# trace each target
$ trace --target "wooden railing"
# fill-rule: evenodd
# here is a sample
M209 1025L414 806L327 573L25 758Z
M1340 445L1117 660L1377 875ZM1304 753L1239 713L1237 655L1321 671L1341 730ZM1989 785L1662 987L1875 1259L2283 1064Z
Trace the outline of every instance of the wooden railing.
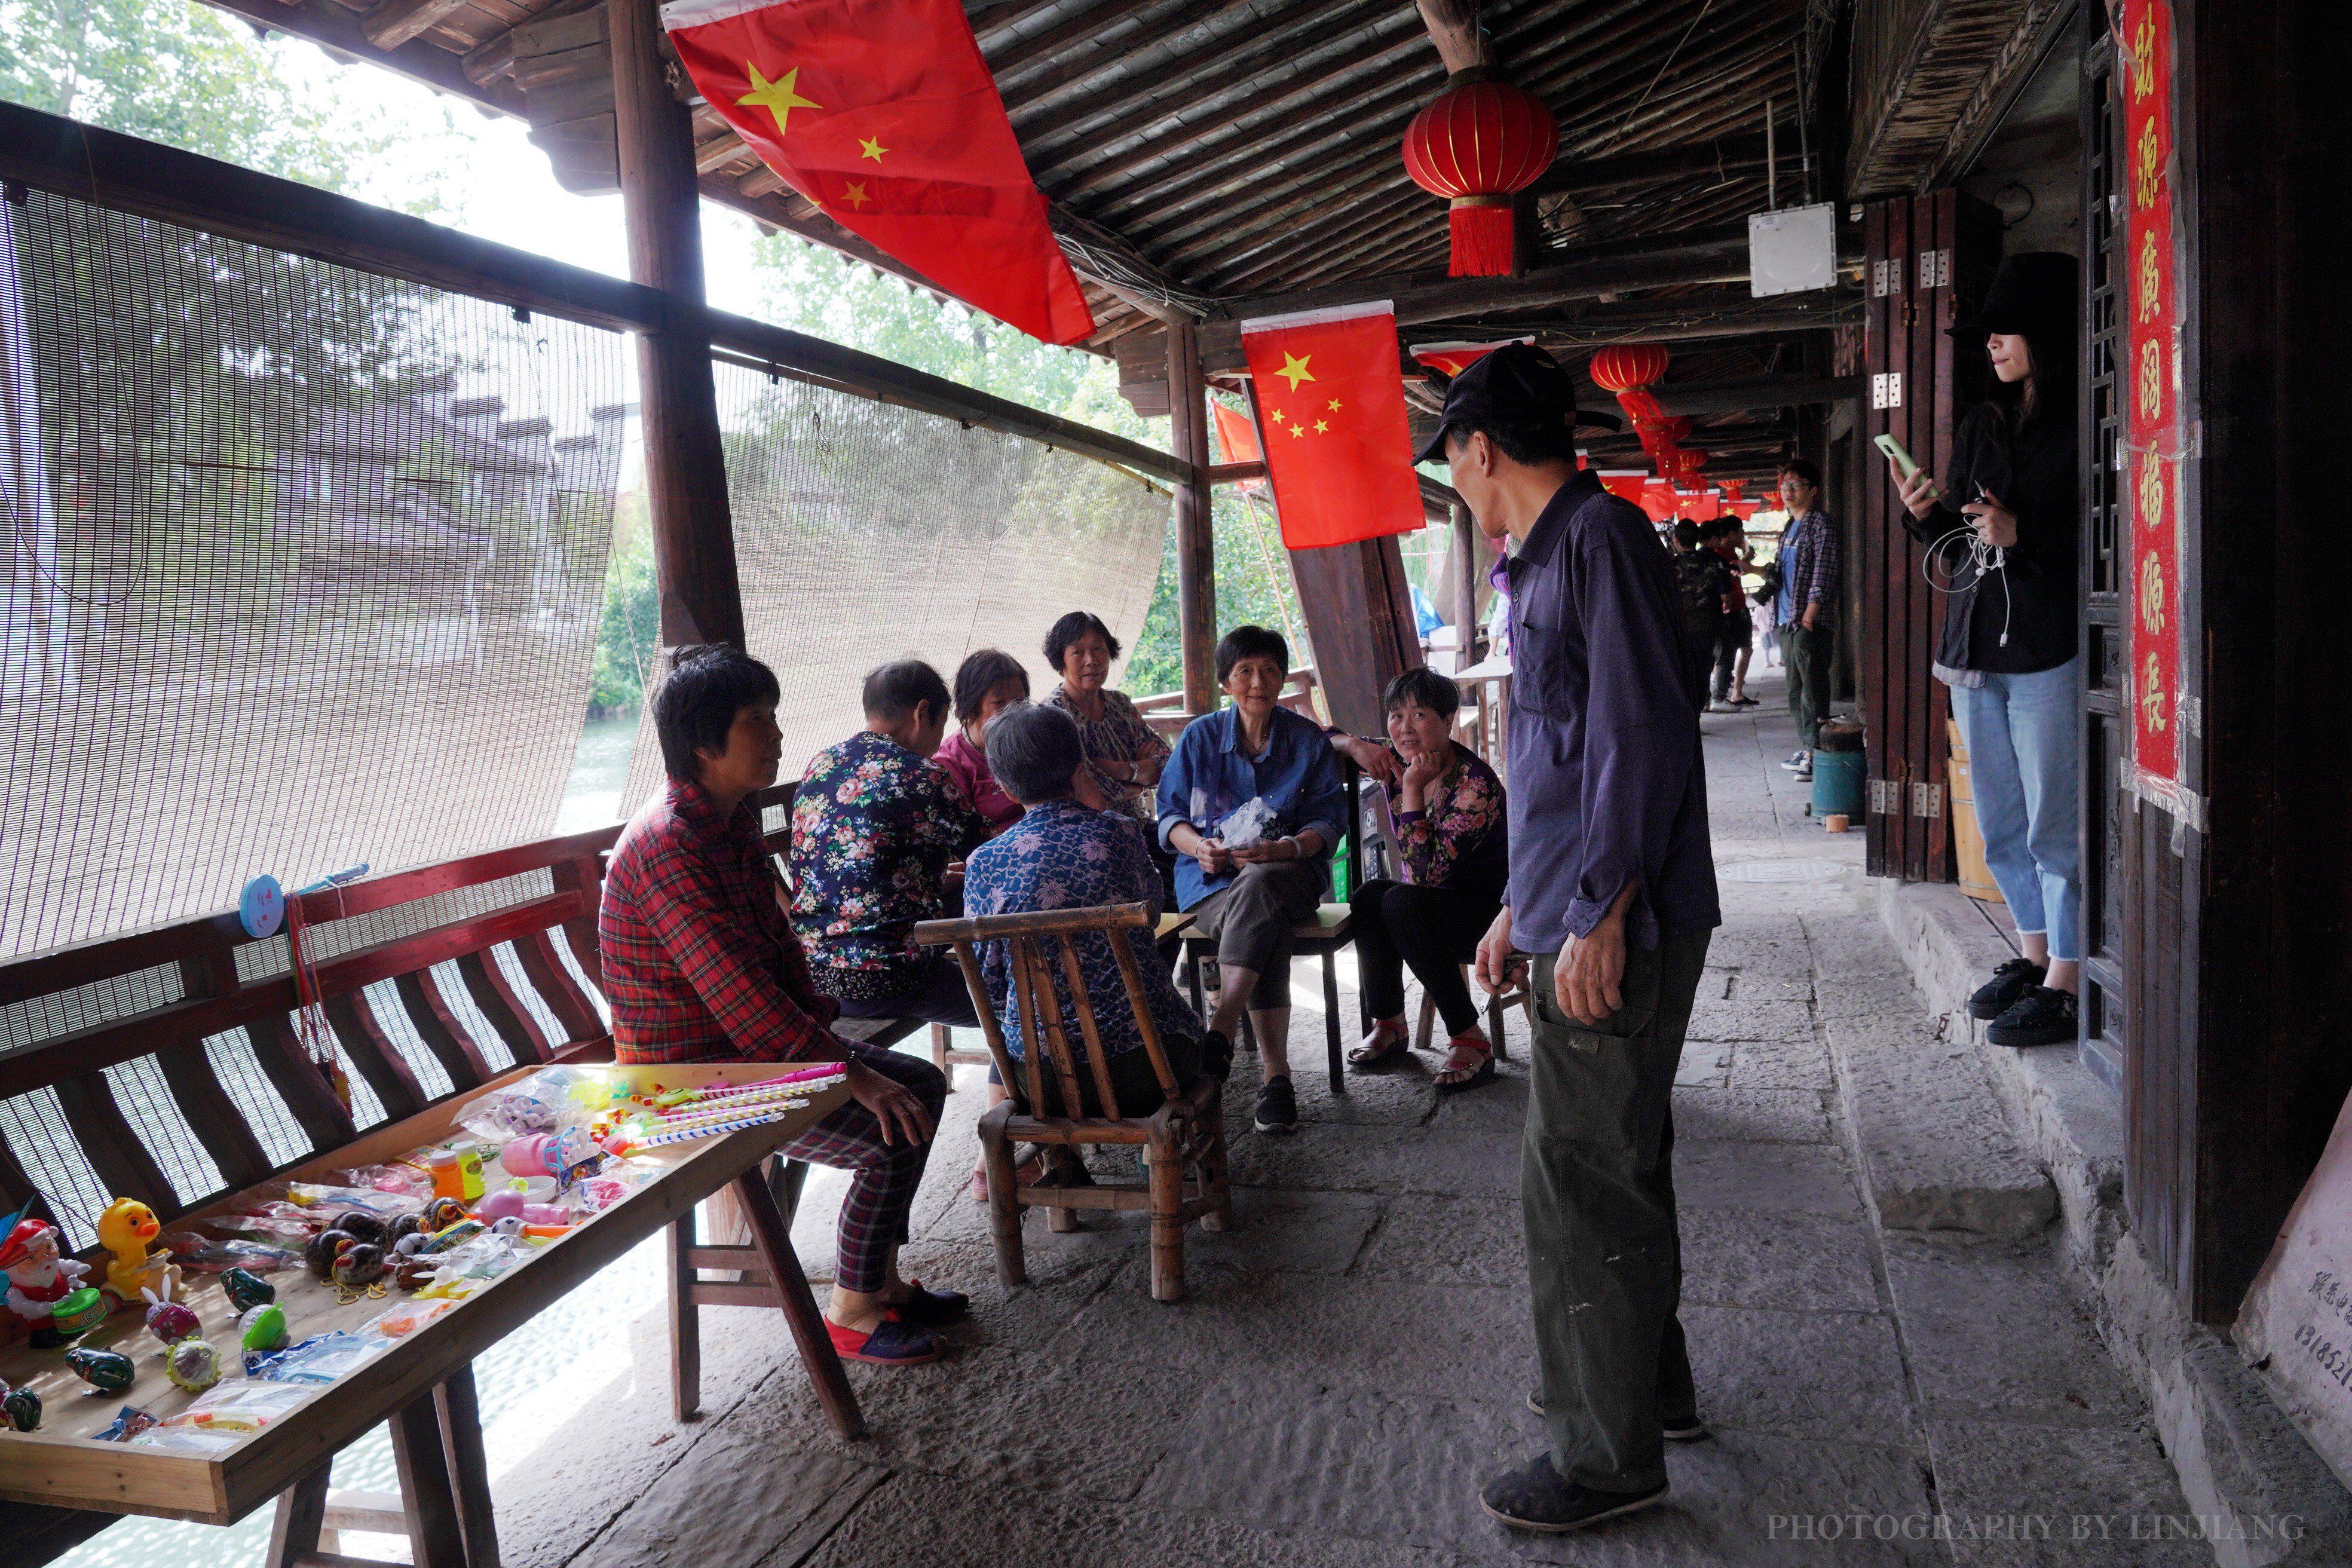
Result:
M306 1048L296 1017L298 985L289 967L241 976L238 952L256 946L234 914L217 914L0 965L0 1009L57 998L59 1011L110 983L177 985L178 997L0 1052L0 1100L18 1112L0 1121L0 1213L24 1204L54 1221L76 1205L27 1173L72 1173L76 1150L108 1196L136 1196L166 1220L352 1141L361 1129ZM320 999L344 1055L390 1120L411 1116L440 1100L470 1093L494 1074L494 1046L520 1063L601 1054L610 1037L591 988L602 986L595 931L604 855L621 832L614 826L462 858L299 896L307 949ZM347 923L457 891L544 871L551 890L497 909L352 947ZM220 1173L213 1192L182 1191L165 1168L190 1169L185 1152L153 1146L139 1128L172 1121L163 1106L125 1106L109 1072L151 1060L180 1118ZM241 1028L257 1068L310 1147L275 1158L255 1129L254 1083L241 1106L207 1050L207 1039ZM418 1041L452 1087L436 1095L397 1036ZM29 1100L50 1090L65 1127ZM492 952L509 943L520 981ZM68 1239L85 1248L94 1238L68 1222ZM16 1149L13 1141L46 1141L49 1147Z

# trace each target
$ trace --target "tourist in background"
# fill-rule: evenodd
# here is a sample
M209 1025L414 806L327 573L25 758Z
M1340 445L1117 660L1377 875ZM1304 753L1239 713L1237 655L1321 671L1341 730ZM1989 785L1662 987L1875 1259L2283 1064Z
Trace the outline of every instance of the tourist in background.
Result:
M949 868L992 835L989 824L959 796L946 772L931 760L946 735L950 698L943 679L927 663L909 659L882 665L866 677L862 694L866 729L814 756L795 794L792 820L793 922L810 954L816 987L836 999L845 1016L909 1018L976 1027L979 1022L957 963L911 942L915 923L958 913L960 888Z
M1968 748L1976 809L1989 868L2018 928L2023 954L2000 965L1969 1005L1994 1044L2019 1047L2074 1042L2079 1037L2078 966L2083 954L2079 825L2079 506L2074 359L2079 261L2059 253L2023 253L2003 260L1975 318L1949 330L1966 344L1983 342L1993 378L1986 399L1960 423L1941 490L1923 468L1907 480L1893 470L1912 534L1930 545L1930 566L1951 584L1933 672L1950 688L1951 706Z
M1780 476L1780 497L1788 519L1780 552L1782 580L1776 613L1788 677L1789 703L1798 731L1798 751L1781 764L1801 781L1810 779L1820 727L1828 715L1832 632L1840 563L1837 534L1820 507L1821 474L1811 461L1798 457L1783 464Z
M1025 669L1010 655L992 647L968 654L958 669L953 694L958 729L945 740L934 756L963 798L997 833L1020 817L1022 806L998 784L992 773L984 752L986 724L1003 710L1028 700L1031 686Z
M1700 522L1685 519L1673 523L1669 543L1674 578L1682 612L1684 680L1694 711L1703 711L1707 704L1707 687L1725 601L1727 575L1719 558L1704 545L1705 532Z
M1752 620L1743 576L1754 567L1752 553L1746 544L1743 524L1736 515L1726 515L1709 525L1710 532L1704 543L1723 562L1728 576L1725 603L1716 633L1710 711L1731 712L1759 704L1745 694L1745 679L1752 647Z
M1408 965L1435 1005L1450 1035L1447 1059L1433 1081L1441 1092L1468 1088L1494 1078L1494 1053L1462 973L1507 893L1508 868L1504 786L1489 765L1451 736L1461 693L1453 679L1423 667L1398 675L1385 692L1386 742L1333 732L1333 744L1388 789L1402 879L1369 879L1349 900L1365 1007L1375 1024L1349 1059L1361 1069L1393 1061L1409 1048L1402 974Z

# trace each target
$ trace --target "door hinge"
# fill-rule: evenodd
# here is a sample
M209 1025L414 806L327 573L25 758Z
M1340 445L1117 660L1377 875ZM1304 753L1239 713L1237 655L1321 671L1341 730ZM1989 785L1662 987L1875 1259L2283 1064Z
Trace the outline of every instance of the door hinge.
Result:
M1943 813L1943 785L1916 782L1911 787L1913 815L1926 818L1939 818Z

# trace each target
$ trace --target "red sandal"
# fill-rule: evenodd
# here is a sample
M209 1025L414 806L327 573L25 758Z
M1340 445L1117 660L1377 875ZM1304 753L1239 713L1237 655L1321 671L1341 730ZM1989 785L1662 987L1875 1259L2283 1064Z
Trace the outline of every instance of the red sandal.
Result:
M1360 1070L1383 1066L1405 1055L1409 1048L1409 1037L1402 1018L1378 1020L1360 1044L1349 1051L1348 1058L1350 1065Z
M926 1329L894 1317L886 1317L871 1332L862 1331L827 1321L828 1333L835 1351L843 1360L900 1368L940 1361L945 1352L938 1339Z
M1472 1050L1480 1053L1480 1060L1475 1068L1449 1066L1441 1068L1434 1087L1440 1094L1461 1092L1491 1080L1496 1076L1496 1060L1491 1045L1482 1037L1475 1036L1459 1036L1449 1040L1449 1051ZM1449 1079L1444 1077L1445 1073L1467 1073L1465 1077Z

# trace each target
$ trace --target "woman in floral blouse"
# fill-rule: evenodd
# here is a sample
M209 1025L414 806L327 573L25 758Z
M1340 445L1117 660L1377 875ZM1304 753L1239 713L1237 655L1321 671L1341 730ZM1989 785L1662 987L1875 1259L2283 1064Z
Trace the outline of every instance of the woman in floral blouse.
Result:
M948 868L991 836L989 824L963 801L933 757L949 723L950 694L939 672L917 659L883 665L867 677L863 692L866 729L814 757L796 792L792 816L793 924L807 952L816 989L839 1000L843 1016L917 1018L971 1027L978 1022L959 970L951 961L912 944L911 927L919 921L955 915L960 902Z
M1388 744L1335 733L1333 745L1389 787L1405 880L1369 880L1350 899L1365 1005L1376 1024L1349 1058L1360 1068L1391 1061L1407 1050L1402 971L1408 965L1435 1003L1451 1036L1448 1058L1434 1080L1440 1091L1469 1088L1494 1077L1493 1055L1459 965L1475 958L1476 944L1507 896L1508 865L1503 787L1489 765L1450 737L1460 694L1451 679L1422 668L1401 674L1386 691Z
M1062 679L1045 700L1075 718L1089 768L1109 808L1130 816L1148 827L1156 822L1154 788L1171 750L1168 742L1149 726L1128 696L1104 687L1112 661L1119 656L1120 645L1097 616L1075 610L1056 620L1043 647L1047 661Z

